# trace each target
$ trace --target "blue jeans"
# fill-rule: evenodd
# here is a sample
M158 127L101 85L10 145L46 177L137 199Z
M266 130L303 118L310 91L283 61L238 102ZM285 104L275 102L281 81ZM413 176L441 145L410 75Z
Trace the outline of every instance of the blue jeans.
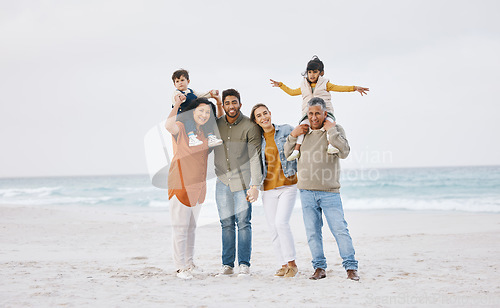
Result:
M358 262L354 259L355 252L345 219L341 199L339 193L335 193L322 191L305 190L301 189L300 192L303 214L303 218L309 247L313 258L312 263L314 269L320 268L325 269L327 268L326 258L324 257L322 231L323 221L322 212L325 216L329 227L337 243L341 258L343 259L342 265L346 270L358 268Z
M252 208L250 202L246 201L246 190L231 192L230 188L217 179L216 186L216 201L222 229L222 264L234 267L236 251L236 235L235 224L238 228L238 265L244 264L250 267L251 247L252 243L251 220L251 214Z

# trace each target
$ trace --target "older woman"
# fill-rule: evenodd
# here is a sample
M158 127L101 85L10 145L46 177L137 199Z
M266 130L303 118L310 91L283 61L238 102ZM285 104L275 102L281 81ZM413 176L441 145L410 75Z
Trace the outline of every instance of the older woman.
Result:
M194 146L189 146L189 138L186 133L183 122L176 120L177 111L183 99L182 93L174 98L175 104L164 127L174 136L174 156L170 166L168 178L168 191L172 229L173 247L173 257L177 270L177 277L184 279L193 279L192 271L195 267L193 261L196 223L200 210L200 205L204 202L206 191L207 158L209 153L207 138L204 133L204 126L215 124L215 107L207 98L198 98L190 104L182 118L193 120L196 125L198 139L202 141L202 145ZM220 101L219 97L215 98Z
M252 108L251 115L251 120L261 127L263 133L262 138L262 159L264 167L265 180L264 180L262 197L266 219L267 220L275 253L280 263L281 267L276 271L275 276L286 277L293 277L297 274L298 270L295 260L296 256L294 241L289 222L295 203L297 191L296 185L297 181L296 173L297 169L296 161L287 161L284 152L284 146L287 137L294 128L289 125L273 125L271 119L271 113L265 104L257 104Z

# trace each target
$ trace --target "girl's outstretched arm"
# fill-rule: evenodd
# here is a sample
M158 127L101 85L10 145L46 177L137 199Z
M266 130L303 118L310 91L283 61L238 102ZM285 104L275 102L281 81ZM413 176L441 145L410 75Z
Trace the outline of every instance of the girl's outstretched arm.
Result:
M292 96L302 95L301 90L300 88L295 89L291 89L281 82L275 81L271 79L270 78L271 84L274 87L278 87L284 91L286 93Z
M271 79L270 78L271 84L273 87L280 87L282 83Z
M355 91L359 92L362 96L365 95L367 95L367 93L365 92L369 91L369 88L360 87L358 86L354 86L354 91Z

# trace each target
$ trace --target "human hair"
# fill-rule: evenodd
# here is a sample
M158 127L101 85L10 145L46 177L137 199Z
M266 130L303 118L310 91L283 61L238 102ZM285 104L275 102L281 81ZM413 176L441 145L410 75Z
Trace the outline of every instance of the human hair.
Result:
M178 79L182 77L183 75L188 81L189 79L189 74L187 70L183 69L178 69L180 70L176 70L172 75L172 81L175 82L175 79Z
M213 118L215 121L216 108L214 104L206 98L198 98L194 100L193 100L183 112L184 116L180 118L184 121L181 122L183 122L187 120L193 120L194 122L194 115L193 117L194 111L195 109L202 104L205 104L211 107L210 119L203 126L208 123Z
M262 103L259 103L257 104L252 107L250 117L251 121L257 124L256 122L256 118L254 112L255 114L256 109L260 108L261 107L265 107L269 112L269 108L266 105Z
M312 70L319 70L317 71L323 72L324 70L324 65L322 61L315 55L314 55L311 60L307 63L306 70L302 75L305 76L307 76L307 71Z
M321 98L317 97L315 97L308 101L308 107L317 106L321 106L321 109L324 111L326 111L326 105L325 101Z
M227 89L222 92L222 102L224 102L225 98L228 96L233 96L237 97L238 100L241 104L240 94L237 90L233 89Z

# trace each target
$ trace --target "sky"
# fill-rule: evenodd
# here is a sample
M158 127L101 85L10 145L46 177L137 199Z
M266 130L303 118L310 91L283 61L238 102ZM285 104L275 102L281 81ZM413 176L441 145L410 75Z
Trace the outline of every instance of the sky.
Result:
M325 76L334 84L370 87L369 95L363 97L357 93L333 93L332 98L337 122L344 127L351 147L350 157L341 163L346 168L384 168L438 166L500 165L500 146L497 140L500 129L497 83L500 79L500 1L285 1L88 1L0 1L0 177L132 174L147 174L143 142L145 133L169 114L174 89L170 74L177 69L184 68L190 71L190 87L198 91L233 88L240 90L243 114L248 115L253 104L261 102L269 105L274 123L298 125L302 98L289 96L279 89L271 87L269 79L281 81L293 88L299 87L306 64L315 54L325 63Z

